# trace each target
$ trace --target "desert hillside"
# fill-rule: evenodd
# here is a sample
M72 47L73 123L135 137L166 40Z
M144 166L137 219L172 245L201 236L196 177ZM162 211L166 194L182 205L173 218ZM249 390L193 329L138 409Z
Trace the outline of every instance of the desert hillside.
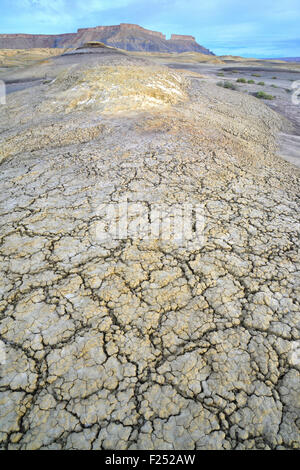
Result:
M7 69L1 75L8 83L7 105L0 106L0 212L1 216L0 287L0 449L113 449L117 450L286 449L299 448L299 271L299 169L277 156L277 132L288 127L288 121L253 95L227 89L189 68L170 68L149 58L89 43L78 49L20 68Z
M43 48L41 49L37 48L35 49L0 49L0 69L6 67L13 67L24 66L32 64L37 61L43 60L53 56L60 55L66 50L60 49Z

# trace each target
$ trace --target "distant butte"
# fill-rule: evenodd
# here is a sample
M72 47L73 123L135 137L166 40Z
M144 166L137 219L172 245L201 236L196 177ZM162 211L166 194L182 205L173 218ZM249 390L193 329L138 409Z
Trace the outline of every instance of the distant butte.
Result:
M78 47L87 42L94 41L99 41L111 46L132 51L161 52L198 52L209 55L214 55L212 52L197 43L195 37L188 35L184 35L172 34L170 40L162 33L146 29L138 25L134 24L121 23L120 25L104 26L99 26L91 28L84 28L78 29L76 33L70 33L55 35L9 34L0 34L0 49L18 49L41 48L71 48Z

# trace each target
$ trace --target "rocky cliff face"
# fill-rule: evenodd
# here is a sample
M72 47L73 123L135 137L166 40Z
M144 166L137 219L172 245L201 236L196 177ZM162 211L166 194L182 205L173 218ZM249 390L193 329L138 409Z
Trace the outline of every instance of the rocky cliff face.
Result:
M188 35L182 35L172 34L171 36L171 40L181 40L196 41L195 37Z
M162 52L182 52L193 51L213 55L209 50L198 44L193 36L177 35L173 34L168 41L165 35L159 32L148 30L134 24L121 23L120 25L108 26L99 26L92 28L78 29L77 33L54 35L7 34L0 35L0 48L10 49L43 48L55 48L78 47L84 43L91 41L100 41L108 45L128 50L135 51Z

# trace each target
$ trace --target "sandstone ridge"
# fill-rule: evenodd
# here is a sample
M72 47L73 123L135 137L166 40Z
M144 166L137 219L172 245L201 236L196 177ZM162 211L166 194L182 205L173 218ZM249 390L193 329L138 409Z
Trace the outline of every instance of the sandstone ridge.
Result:
M84 28L78 29L76 33L72 33L53 35L12 34L0 34L0 49L54 48L71 48L78 47L87 42L94 41L99 41L111 46L133 51L162 52L185 52L192 51L210 55L214 54L204 47L198 44L194 36L172 34L170 39L160 32L149 30L135 24L120 23L120 25L104 26L98 26L91 28Z

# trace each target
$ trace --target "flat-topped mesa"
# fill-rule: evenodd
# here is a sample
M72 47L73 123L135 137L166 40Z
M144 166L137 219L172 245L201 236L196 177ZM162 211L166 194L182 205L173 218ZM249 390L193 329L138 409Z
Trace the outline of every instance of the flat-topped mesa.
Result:
M172 34L170 39L166 39L166 35L160 32L146 29L136 24L122 23L118 25L104 26L98 26L78 29L76 33L72 33L53 35L28 35L24 34L6 35L0 35L0 48L18 49L41 48L77 48L88 42L101 42L109 46L130 51L160 52L169 53L198 52L204 54L213 55L209 50L197 43L195 37L188 35L184 35Z
M184 35L172 34L170 40L183 40L196 41L196 38L190 35Z
M77 33L66 33L54 35L44 34L33 34L19 33L17 34L0 34L0 39L16 39L20 38L29 39L47 39L60 38L64 38L75 37Z
M77 30L77 33L90 32L116 32L130 30L138 30L146 33L153 36L166 40L166 35L163 34L163 33L150 30L144 28L138 25L134 24L124 23L119 24L121 25L103 26L98 26L90 28L82 28Z
M120 25L120 29L126 30L131 29L137 29L153 36L159 37L162 39L166 39L166 35L163 34L163 33L147 29L135 24L121 23Z
M107 31L109 32L114 31L118 31L120 25L114 25L110 26L99 26L87 28L80 28L77 30L77 34L79 34L89 32L100 32Z

